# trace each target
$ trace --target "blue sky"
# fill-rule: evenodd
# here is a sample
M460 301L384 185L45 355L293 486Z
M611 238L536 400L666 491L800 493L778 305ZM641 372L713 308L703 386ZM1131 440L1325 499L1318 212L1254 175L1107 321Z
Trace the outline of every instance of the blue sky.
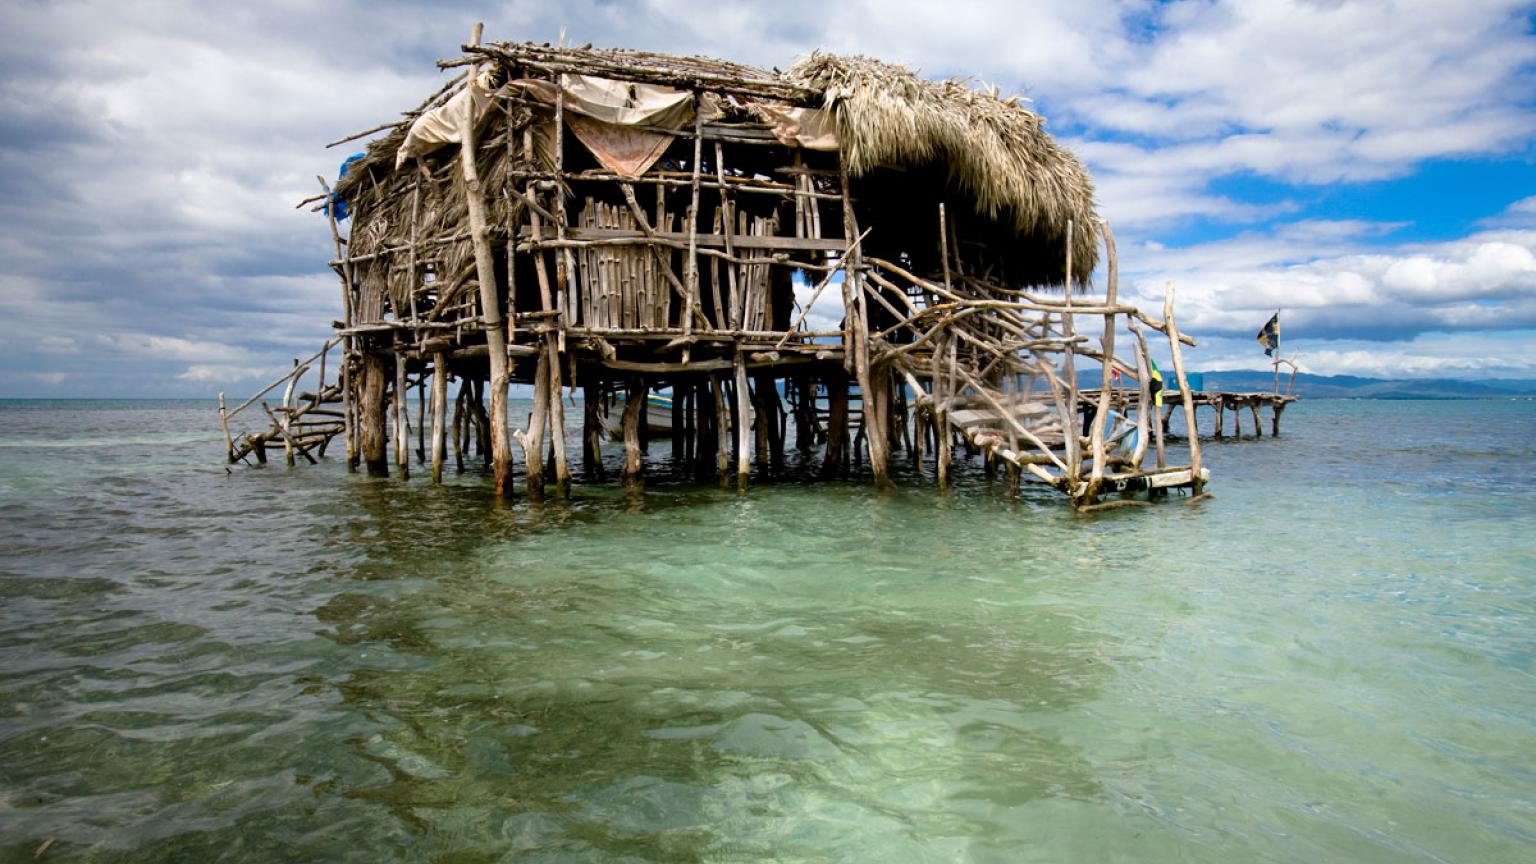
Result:
M488 38L554 40L709 54L780 68L819 47L908 63L930 76L961 76L1026 96L1095 175L1101 212L1117 229L1125 296L1155 311L1170 280L1176 288L1181 325L1201 338L1187 360L1198 369L1258 368L1264 361L1252 333L1280 307L1286 344L1308 372L1389 376L1536 377L1536 40L1532 2L1251 1L1162 3L1067 0L1020 2L609 2L464 4L356 3L22 2L0 8L0 217L0 396L197 395L251 390L320 343L340 306L324 222L294 205L346 154L323 143L392 118L442 83L432 61L455 55L475 18L486 21Z

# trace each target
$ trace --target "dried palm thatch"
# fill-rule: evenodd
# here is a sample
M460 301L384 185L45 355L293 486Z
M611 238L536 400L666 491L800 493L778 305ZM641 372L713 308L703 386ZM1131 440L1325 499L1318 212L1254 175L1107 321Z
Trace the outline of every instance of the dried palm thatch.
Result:
M1074 220L1074 269L1081 278L1091 271L1098 257L1092 180L1076 157L1045 132L1043 118L1020 105L1017 98L1004 99L976 90L959 80L931 81L904 67L860 56L840 56L817 51L782 74L785 80L821 93L824 107L835 113L845 165L855 177L881 168L944 165L951 183L970 196L978 215L1010 223L1020 233L1064 247L1067 220Z

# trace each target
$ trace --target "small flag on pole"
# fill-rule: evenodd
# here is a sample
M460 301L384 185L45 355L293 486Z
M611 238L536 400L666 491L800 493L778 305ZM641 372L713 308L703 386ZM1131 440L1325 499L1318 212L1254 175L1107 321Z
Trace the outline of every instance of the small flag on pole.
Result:
M1268 321L1257 335L1257 340L1265 349L1266 356L1273 356L1274 351L1279 348L1280 340L1280 328L1277 311Z
M1150 383L1149 388L1154 399L1154 404L1158 407L1164 406L1164 386L1163 377L1154 360L1150 359L1151 365Z

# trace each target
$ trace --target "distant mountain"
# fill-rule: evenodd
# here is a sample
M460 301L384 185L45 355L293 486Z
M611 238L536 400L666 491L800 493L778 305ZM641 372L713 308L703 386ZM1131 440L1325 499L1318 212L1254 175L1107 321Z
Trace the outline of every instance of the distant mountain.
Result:
M1536 379L1484 379L1476 381L1453 379L1384 379L1354 376L1326 376L1298 373L1295 378L1294 395L1316 398L1425 399L1454 399L1536 397ZM1275 384L1272 371L1212 371L1204 373L1204 389L1208 391L1249 392L1270 392ZM1289 376L1283 370L1280 379L1280 389L1284 393Z

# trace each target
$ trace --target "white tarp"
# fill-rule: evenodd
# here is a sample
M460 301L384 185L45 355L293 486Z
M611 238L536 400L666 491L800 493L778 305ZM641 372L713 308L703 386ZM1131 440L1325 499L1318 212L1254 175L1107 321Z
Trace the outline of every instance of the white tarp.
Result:
M483 84L489 81L490 71L482 73L482 81L471 82L445 104L418 117L409 130L405 140L397 151L396 168L401 167L408 159L425 155L447 144L462 143L461 132L472 110L477 127L484 118L490 102L490 93Z
M821 151L837 151L839 146L834 115L829 110L758 103L754 108L772 128L773 133L780 142L789 146Z

